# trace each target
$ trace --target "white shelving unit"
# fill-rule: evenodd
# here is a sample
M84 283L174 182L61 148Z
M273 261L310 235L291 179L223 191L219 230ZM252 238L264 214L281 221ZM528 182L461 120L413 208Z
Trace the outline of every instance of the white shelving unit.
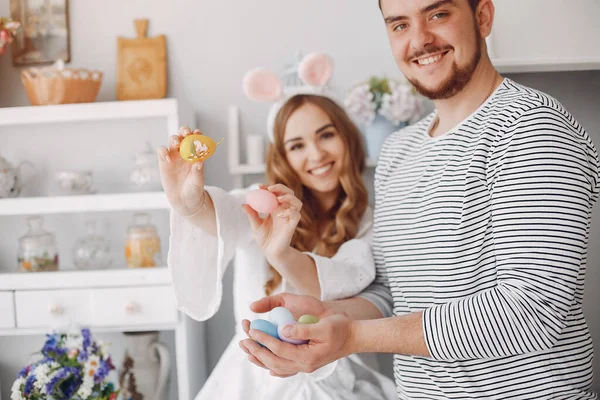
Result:
M228 151L229 171L234 179L234 187L238 188L242 188L244 184L244 176L249 175L260 175L265 173L265 164L252 165L250 164L242 164L240 161L240 141L241 137L240 128L240 114L238 106L234 105L229 106L228 123ZM369 168L373 168L376 166L377 160L371 159L366 160L366 166Z
M0 290L23 290L46 289L73 289L82 287L84 285L89 288L118 287L126 287L142 285L147 286L170 284L170 278L168 269L164 266L155 268L126 270L124 269L115 270L79 271L68 271L26 274L8 273L0 274Z
M146 210L169 209L169 204L163 192L146 192L142 193L126 193L70 196L40 197L5 199L0 200L0 216L5 215L56 214L73 213L119 211L133 211Z
M175 332L175 361L178 385L177 390L179 400L192 400L207 377L207 371L203 324L194 321L177 310L168 268L127 269L123 268L98 271L65 271L24 274L20 273L0 274L0 336L12 336L46 333L52 328L72 323L88 326L95 331L171 330ZM0 135L2 127L22 125L42 125L81 122L127 120L151 118L166 119L168 135L178 130L180 110L176 99L106 102L48 106L0 108ZM141 192L70 196L58 196L0 199L0 216L86 213L120 211L157 210L168 211L170 207L163 192ZM190 371L194 373L192 380Z
M87 103L59 105L14 107L0 108L0 126L23 125L76 122L150 118L167 118L167 123L170 129L174 128L173 132L178 131L178 107L176 99L161 99L159 100L129 101L122 101Z

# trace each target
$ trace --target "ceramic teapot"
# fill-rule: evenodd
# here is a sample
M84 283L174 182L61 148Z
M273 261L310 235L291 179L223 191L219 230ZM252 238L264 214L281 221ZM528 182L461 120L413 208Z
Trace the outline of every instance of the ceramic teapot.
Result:
M18 197L21 191L23 182L21 168L25 165L33 166L27 161L20 163L17 167L13 167L4 157L0 156L0 198L9 198Z

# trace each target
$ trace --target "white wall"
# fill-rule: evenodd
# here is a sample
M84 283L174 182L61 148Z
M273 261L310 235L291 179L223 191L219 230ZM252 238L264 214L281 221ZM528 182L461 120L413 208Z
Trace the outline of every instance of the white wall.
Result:
M225 135L228 104L239 104L242 110L242 127L247 132L262 132L268 105L247 102L241 90L241 79L246 70L259 66L278 69L293 57L295 50L309 51L322 50L329 52L336 62L335 85L342 89L373 74L397 75L397 70L389 50L382 21L375 1L321 0L267 0L253 1L231 0L173 0L169 1L147 0L71 0L72 66L102 69L106 75L98 101L115 100L116 36L134 36L133 18L146 18L150 20L149 35L165 33L167 37L169 70L169 96L191 104L196 113L197 125L208 135L218 138ZM157 144L166 134L161 126L139 125L129 126L125 132L116 127L104 126L65 128L68 137L91 135L98 140L102 149L112 149L116 154L98 153L89 159L78 157L73 162L77 168L86 166L103 173L99 184L104 191L124 188L130 165L127 155L135 151L135 143L148 136ZM520 81L540 88L558 97L575 115L600 144L600 118L597 114L600 71L584 73L544 74L514 76ZM231 269L226 275L226 297L221 310L208 324L209 367L213 367L233 334L233 315L231 309ZM593 289L600 283L598 265L600 252L595 244L600 237L600 217L597 212L592 229L586 297L586 312L596 343L600 343L599 292ZM19 77L20 71L12 66L9 56L0 57L0 106L28 105ZM7 398L11 375L19 368L14 361L25 350L0 337L0 374L3 396ZM218 151L206 167L208 183L230 188L232 182L226 171L226 151ZM30 132L23 128L16 143L0 134L0 153L6 157L28 154L22 147L30 133L44 141L44 134L53 135L61 132ZM0 234L0 260L5 261L12 257L9 240L14 240ZM48 165L67 161L58 154L43 161ZM6 15L9 9L8 0L0 3L0 15ZM116 221L114 237L117 241L124 223ZM78 219L72 219L74 225L67 237L75 237ZM0 228L17 225L23 221L7 221ZM38 344L26 343L27 351L34 350ZM0 265L0 270L9 270L12 266ZM181 121L193 125L195 121Z

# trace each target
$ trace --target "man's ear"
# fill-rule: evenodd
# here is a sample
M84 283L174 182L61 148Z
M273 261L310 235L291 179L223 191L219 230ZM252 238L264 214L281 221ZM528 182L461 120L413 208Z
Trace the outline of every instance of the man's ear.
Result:
M482 38L487 38L490 34L492 30L495 14L495 7L492 0L480 0L480 1L475 12L477 27L480 33Z

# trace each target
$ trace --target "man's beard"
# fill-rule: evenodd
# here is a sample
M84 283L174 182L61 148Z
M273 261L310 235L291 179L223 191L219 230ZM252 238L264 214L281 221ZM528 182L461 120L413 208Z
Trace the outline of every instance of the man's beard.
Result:
M482 54L481 46L483 40L478 30L475 28L476 40L476 50L471 59L465 66L459 68L455 61L452 66L452 71L450 77L434 88L427 88L416 79L407 78L421 95L432 100L447 99L452 97L464 89L464 88L470 81L478 64L479 64ZM418 53L424 55L440 51L440 49L434 48L426 48ZM420 57L420 55L415 55L411 57Z

